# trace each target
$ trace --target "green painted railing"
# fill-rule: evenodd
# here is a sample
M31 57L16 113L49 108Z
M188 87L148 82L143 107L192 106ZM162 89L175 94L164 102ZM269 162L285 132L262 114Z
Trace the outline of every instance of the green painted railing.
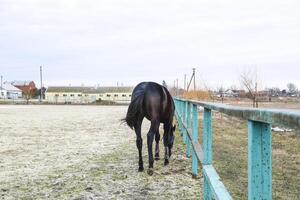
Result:
M203 199L208 200L213 198L219 200L228 200L232 198L212 164L213 157L212 150L212 111L217 111L232 116L248 120L248 200L258 200L262 199L267 200L272 200L272 141L271 124L283 125L299 129L300 127L300 112L295 110L263 109L255 109L232 106L221 104L208 103L174 98L176 109L176 116L183 141L186 145L186 154L189 158L192 149L192 172L193 176L197 176L198 172L198 163L201 162L202 166L202 171L204 179ZM203 145L199 144L198 139L198 107L204 107L203 126Z

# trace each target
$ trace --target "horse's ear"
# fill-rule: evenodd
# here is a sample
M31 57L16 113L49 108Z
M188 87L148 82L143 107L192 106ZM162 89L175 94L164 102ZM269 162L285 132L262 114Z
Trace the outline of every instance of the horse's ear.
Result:
M174 132L176 129L176 124L172 127Z

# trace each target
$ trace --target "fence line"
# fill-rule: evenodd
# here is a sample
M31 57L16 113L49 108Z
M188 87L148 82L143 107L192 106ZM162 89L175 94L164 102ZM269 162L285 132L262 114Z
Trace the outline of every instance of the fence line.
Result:
M210 103L174 98L176 109L176 116L184 144L186 144L186 154L189 158L192 150L192 173L194 177L198 175L198 162L200 161L202 165L202 171L204 179L203 199L208 200L213 198L219 200L230 200L232 198L212 164L213 157L212 150L212 140L213 136L212 127L212 111L217 111L225 114L243 119L248 120L248 200L255 200L263 199L268 200L272 199L272 139L271 124L274 123L296 128L300 128L300 112L293 110L265 109L259 109L245 108L220 104ZM198 143L198 106L204 107L203 126L203 144Z

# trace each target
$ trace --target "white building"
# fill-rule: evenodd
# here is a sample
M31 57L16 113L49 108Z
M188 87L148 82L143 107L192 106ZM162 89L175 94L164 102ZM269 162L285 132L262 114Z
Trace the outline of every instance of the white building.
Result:
M126 104L130 103L131 98L131 94L133 89L132 87L96 87L98 88L90 87L49 87L46 91L45 98L48 103L53 103L76 104L85 104L97 102L104 102L111 103Z
M237 90L228 89L224 92L223 96L224 94L224 97L238 97L239 96L241 91Z
M0 99L6 99L7 97L7 91L3 88L0 87Z
M0 98L11 99L15 99L22 98L22 91L14 86L10 83L8 82L4 82L2 86L3 86L2 91L0 87Z

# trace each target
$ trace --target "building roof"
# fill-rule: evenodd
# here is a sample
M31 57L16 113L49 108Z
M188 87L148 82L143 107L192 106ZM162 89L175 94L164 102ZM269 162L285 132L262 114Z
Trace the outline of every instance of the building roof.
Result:
M126 93L131 93L133 91L133 87L127 87L121 86L123 87L100 87L96 88L96 93L123 93L121 92Z
M98 88L92 87L87 87L61 86L49 86L46 92L50 92L55 93L55 92L78 93L122 93L122 92L126 93L131 92L133 91L133 87L96 87Z
M66 86L49 86L46 92L64 92L68 93L72 92L77 93L82 93L86 91L89 91L96 90L92 87L82 87Z
M30 85L31 82L34 82L32 81L24 81L19 80L15 81L12 81L11 84L15 86L25 86Z
M3 85L3 89L9 91L14 91L21 92L21 90L14 86L10 83L8 82L4 82Z

